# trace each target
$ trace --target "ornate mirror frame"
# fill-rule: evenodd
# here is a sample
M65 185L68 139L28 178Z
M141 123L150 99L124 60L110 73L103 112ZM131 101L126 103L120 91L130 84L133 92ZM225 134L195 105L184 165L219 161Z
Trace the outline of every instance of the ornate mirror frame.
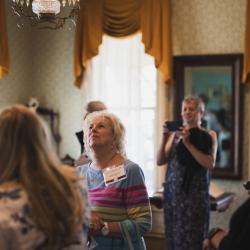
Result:
M218 110L214 113L215 117L219 117L218 114L224 109L224 113L228 114L227 130L229 135L228 143L224 143L225 139L220 145L224 145L224 149L220 151L218 149L218 154L216 165L212 173L212 177L226 179L241 179L242 175L242 158L243 144L242 140L243 122L243 84L241 84L241 78L243 55L241 54L228 54L224 55L212 55L190 56L174 56L174 85L173 89L174 93L174 119L180 119L181 109L181 104L184 97L188 94L199 95L198 90L200 91L202 82L204 83L203 89L209 96L210 104L213 102L213 106ZM223 131L221 130L217 133L219 142L222 142L221 135L226 134L223 126ZM225 96L227 96L227 108L226 108L219 107L223 102L223 107L225 102L219 101L226 99ZM225 152L227 152L227 160L224 166L218 158L221 159L225 158ZM212 100L217 100L218 107L217 108L214 101L210 101ZM222 76L222 80L218 79Z

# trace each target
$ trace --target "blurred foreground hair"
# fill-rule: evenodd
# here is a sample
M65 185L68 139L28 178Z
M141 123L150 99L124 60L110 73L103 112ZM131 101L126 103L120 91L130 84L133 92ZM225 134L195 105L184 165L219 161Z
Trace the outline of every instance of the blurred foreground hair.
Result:
M84 205L77 187L77 178L73 169L65 166L62 166L50 142L50 138L46 124L34 111L21 105L17 105L6 109L0 113L0 184L9 181L16 180L23 186L27 193L31 203L32 209L32 218L37 225L45 234L48 240L49 249L59 249L59 246L68 244L74 240L78 233L81 224Z

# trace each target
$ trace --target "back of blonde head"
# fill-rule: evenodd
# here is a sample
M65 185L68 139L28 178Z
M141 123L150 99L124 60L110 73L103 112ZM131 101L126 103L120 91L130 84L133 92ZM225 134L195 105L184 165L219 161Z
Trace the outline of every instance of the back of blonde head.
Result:
M86 110L88 113L92 113L92 112L105 110L107 109L106 105L103 102L99 101L91 101L87 104L86 109Z
M31 110L21 105L17 105L6 109L0 113L0 183L12 180L16 180L21 183L27 192L31 202L33 219L38 226L45 234L48 238L49 245L49 249L58 249L58 245L72 241L76 235L77 230L82 217L82 204L79 193L76 189L72 179L76 177L71 172L63 170L58 159L51 146L47 129L43 121Z
M102 102L97 100L98 101L92 101L88 102L86 108L86 112L83 118L85 120L88 115L94 112L98 111L102 111L107 109L106 105Z
M56 165L58 164L57 157L53 154L53 150L51 150L51 145L49 141L48 131L42 120L31 110L21 105L17 105L1 112L0 117L0 182L1 182L15 178L21 178L21 176L26 176L27 172L31 171L33 172L37 167L35 163L40 162L38 163L49 161Z

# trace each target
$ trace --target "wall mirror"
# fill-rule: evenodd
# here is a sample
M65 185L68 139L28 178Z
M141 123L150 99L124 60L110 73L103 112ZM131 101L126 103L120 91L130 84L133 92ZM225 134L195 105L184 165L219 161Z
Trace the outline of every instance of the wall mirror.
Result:
M242 61L243 57L241 54L229 54L227 55L213 55L191 56L178 56L174 57L174 115L175 119L180 119L181 109L181 103L184 97L188 95L193 95L200 96L203 100L206 106L206 111L204 116L202 125L208 129L212 129L216 131L218 140L218 148L216 166L212 173L213 178L237 179L241 179L242 167L242 128L243 100L243 84L241 84Z

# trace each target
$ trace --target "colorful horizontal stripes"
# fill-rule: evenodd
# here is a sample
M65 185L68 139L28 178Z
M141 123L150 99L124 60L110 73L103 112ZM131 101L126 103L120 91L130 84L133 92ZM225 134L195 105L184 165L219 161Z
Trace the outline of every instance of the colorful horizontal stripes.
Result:
M101 218L105 220L113 221L117 221L124 220L130 218L134 218L144 216L150 212L148 205L148 198L146 189L144 185L135 185L128 188L120 188L108 187L92 189L89 190L89 197L91 206L94 211L98 212Z
M87 180L88 184L88 193L91 209L97 213L102 220L107 221L115 221L119 222L121 227L127 232L126 235L129 234L134 240L138 240L138 235L142 235L150 230L151 226L151 210L148 196L144 180L144 174L140 167L136 164L126 159L124 166L127 178L124 179L106 186L105 184L102 170L93 168L89 163L78 168L79 174ZM124 236L127 242L127 237Z

